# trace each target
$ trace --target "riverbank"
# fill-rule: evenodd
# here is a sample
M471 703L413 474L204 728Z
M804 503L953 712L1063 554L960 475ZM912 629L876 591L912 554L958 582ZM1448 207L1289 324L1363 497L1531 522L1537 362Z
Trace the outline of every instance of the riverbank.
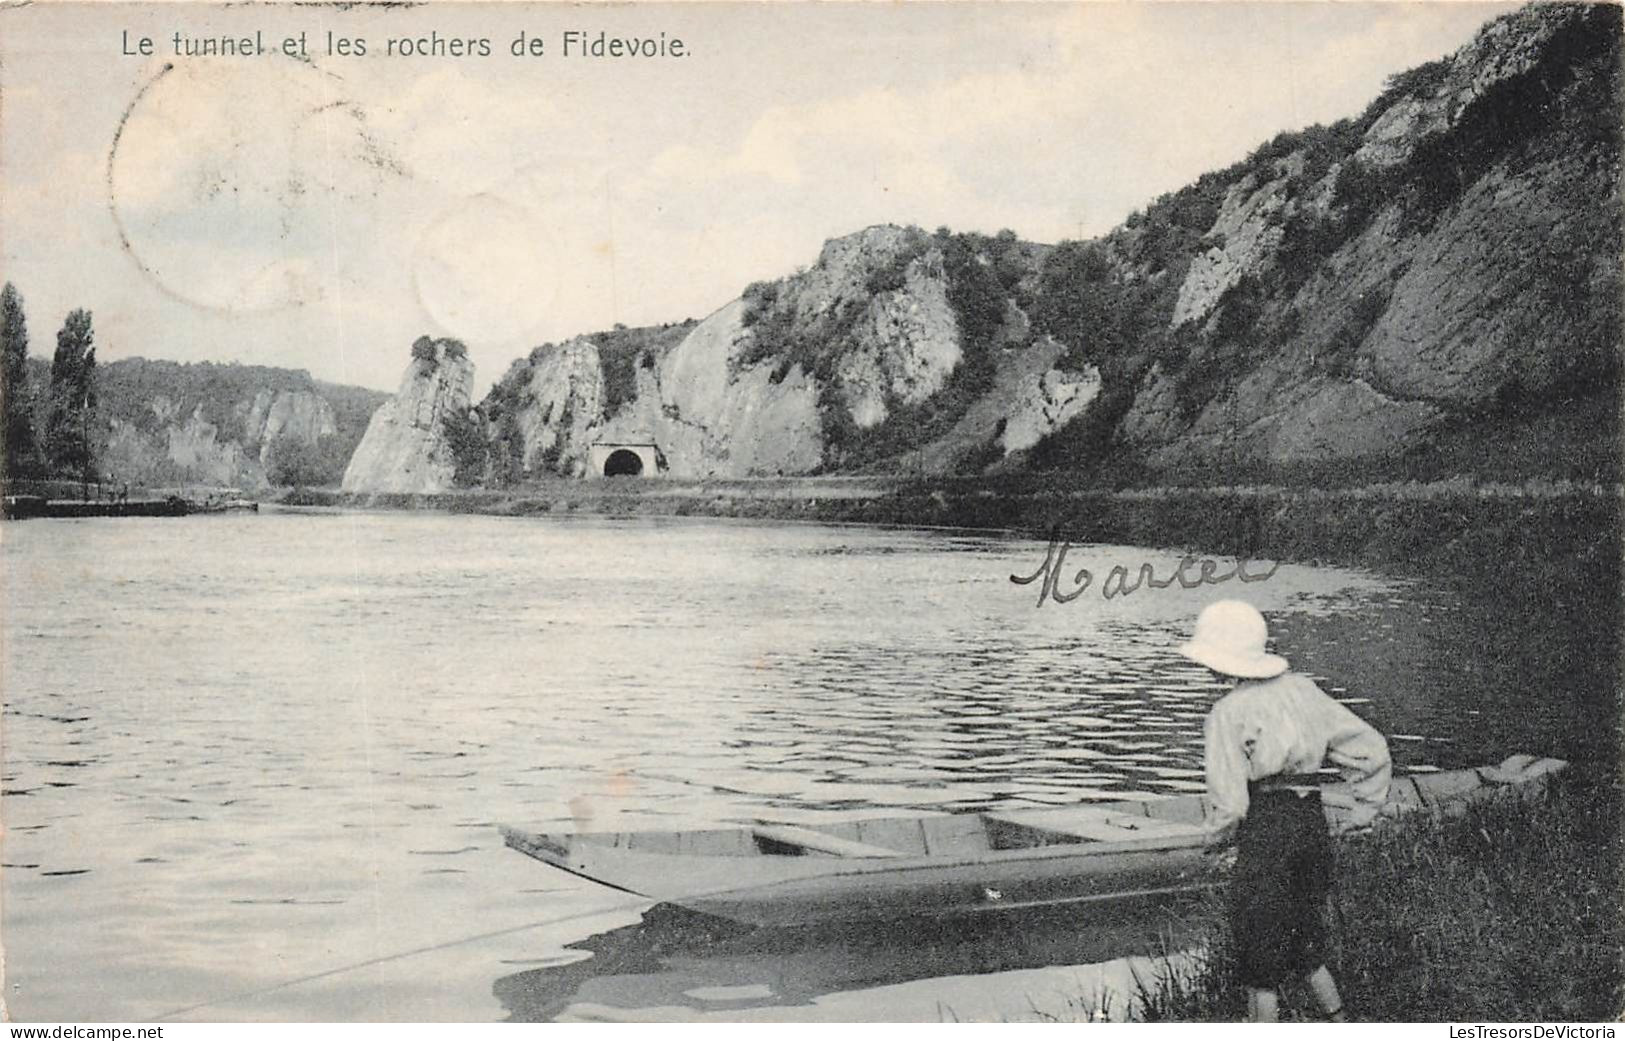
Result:
M1611 1022L1625 1012L1625 907L1620 902L1621 794L1616 777L1577 769L1532 798L1477 806L1461 819L1394 822L1371 835L1339 842L1328 957L1351 1020L1374 1022ZM1235 1021L1245 1018L1245 993L1236 981L1220 897L1205 903L1191 922L1208 957L1188 970L1165 972L1139 995L1140 1018L1152 1021ZM1283 1019L1316 1020L1310 996L1300 987L1283 993Z

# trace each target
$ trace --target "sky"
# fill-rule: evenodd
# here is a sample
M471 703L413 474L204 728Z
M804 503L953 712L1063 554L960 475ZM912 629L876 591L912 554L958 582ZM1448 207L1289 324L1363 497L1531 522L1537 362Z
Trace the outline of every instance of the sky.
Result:
M34 356L48 358L66 312L91 309L101 361L133 356L301 367L319 379L394 390L418 335L463 339L477 367L477 395L533 346L612 327L701 319L752 283L812 265L824 240L882 222L992 232L1049 242L1102 234L1158 196L1239 159L1278 132L1358 114L1393 73L1452 52L1509 5L1468 2L1270 3L432 4L408 8L269 5L37 3L0 9L0 275L23 294ZM682 42L682 57L596 58L559 51L565 31ZM203 57L174 54L174 35L240 38L258 33L269 53ZM488 40L490 56L390 53L389 39L431 40ZM328 54L328 34L366 40L366 55ZM542 56L511 54L519 33L544 41ZM303 34L304 54L282 54L282 40Z

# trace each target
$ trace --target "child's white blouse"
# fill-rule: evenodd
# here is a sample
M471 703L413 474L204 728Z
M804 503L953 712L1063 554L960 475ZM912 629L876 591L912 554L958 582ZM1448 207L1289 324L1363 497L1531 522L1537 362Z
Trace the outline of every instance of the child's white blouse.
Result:
M1387 798L1391 777L1391 760L1386 740L1371 725L1325 693L1308 677L1288 672L1271 680L1245 681L1215 704L1204 724L1205 770L1209 804L1207 826L1214 830L1228 828L1246 815L1249 803L1248 783L1282 773L1311 773L1329 761L1348 781L1357 804L1352 823L1369 823Z

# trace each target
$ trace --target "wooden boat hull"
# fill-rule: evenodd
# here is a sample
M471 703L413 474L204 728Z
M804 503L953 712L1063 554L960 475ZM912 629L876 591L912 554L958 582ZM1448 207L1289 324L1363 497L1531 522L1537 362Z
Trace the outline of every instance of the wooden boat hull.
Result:
M1149 850L1083 858L1076 855L1025 859L1006 858L949 865L923 863L881 871L827 875L711 895L699 894L671 901L689 909L759 926L789 926L820 922L861 921L982 914L1182 893L1212 887L1220 879L1215 862L1195 845L1176 850Z
M602 884L719 917L765 926L974 914L1047 906L1123 900L1209 888L1224 881L1219 857L1209 853L1198 796L1157 800L845 822L815 829L768 823L688 832L550 834L503 827L509 846L544 862ZM1449 815L1507 790L1532 791L1566 763L1516 755L1495 767L1419 775L1396 780L1385 814L1395 816L1425 811ZM1330 794L1326 801L1329 824L1335 831L1348 825L1347 813Z
M1188 891L1211 886L1217 878L1214 860L1204 853L1201 835L1125 843L1051 846L978 855L848 859L820 856L706 856L638 851L568 838L562 853L537 845L533 834L504 829L509 846L588 879L697 911L760 926L976 913Z

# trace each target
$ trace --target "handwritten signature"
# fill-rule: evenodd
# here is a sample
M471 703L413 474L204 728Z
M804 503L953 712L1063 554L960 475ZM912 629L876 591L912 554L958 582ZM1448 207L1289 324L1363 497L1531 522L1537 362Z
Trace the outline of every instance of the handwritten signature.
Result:
M1121 565L1113 566L1099 586L1103 598L1109 600L1116 596L1127 596L1142 588L1164 589L1176 583L1189 590L1205 584L1218 584L1234 579L1247 583L1266 581L1281 567L1277 562L1267 572L1248 572L1249 558L1239 558L1232 569L1221 573L1219 562L1186 554L1168 576L1158 581L1152 562L1142 563L1131 583L1129 569ZM1043 579L1036 606L1042 607L1048 598L1063 604L1074 600L1085 592L1094 581L1094 574L1087 568L1079 568L1072 577L1070 591L1062 591L1060 584L1064 571L1066 554L1071 547L1068 541L1052 538L1044 561L1034 573L1025 576L1011 575L1010 579L1014 584L1025 585Z

